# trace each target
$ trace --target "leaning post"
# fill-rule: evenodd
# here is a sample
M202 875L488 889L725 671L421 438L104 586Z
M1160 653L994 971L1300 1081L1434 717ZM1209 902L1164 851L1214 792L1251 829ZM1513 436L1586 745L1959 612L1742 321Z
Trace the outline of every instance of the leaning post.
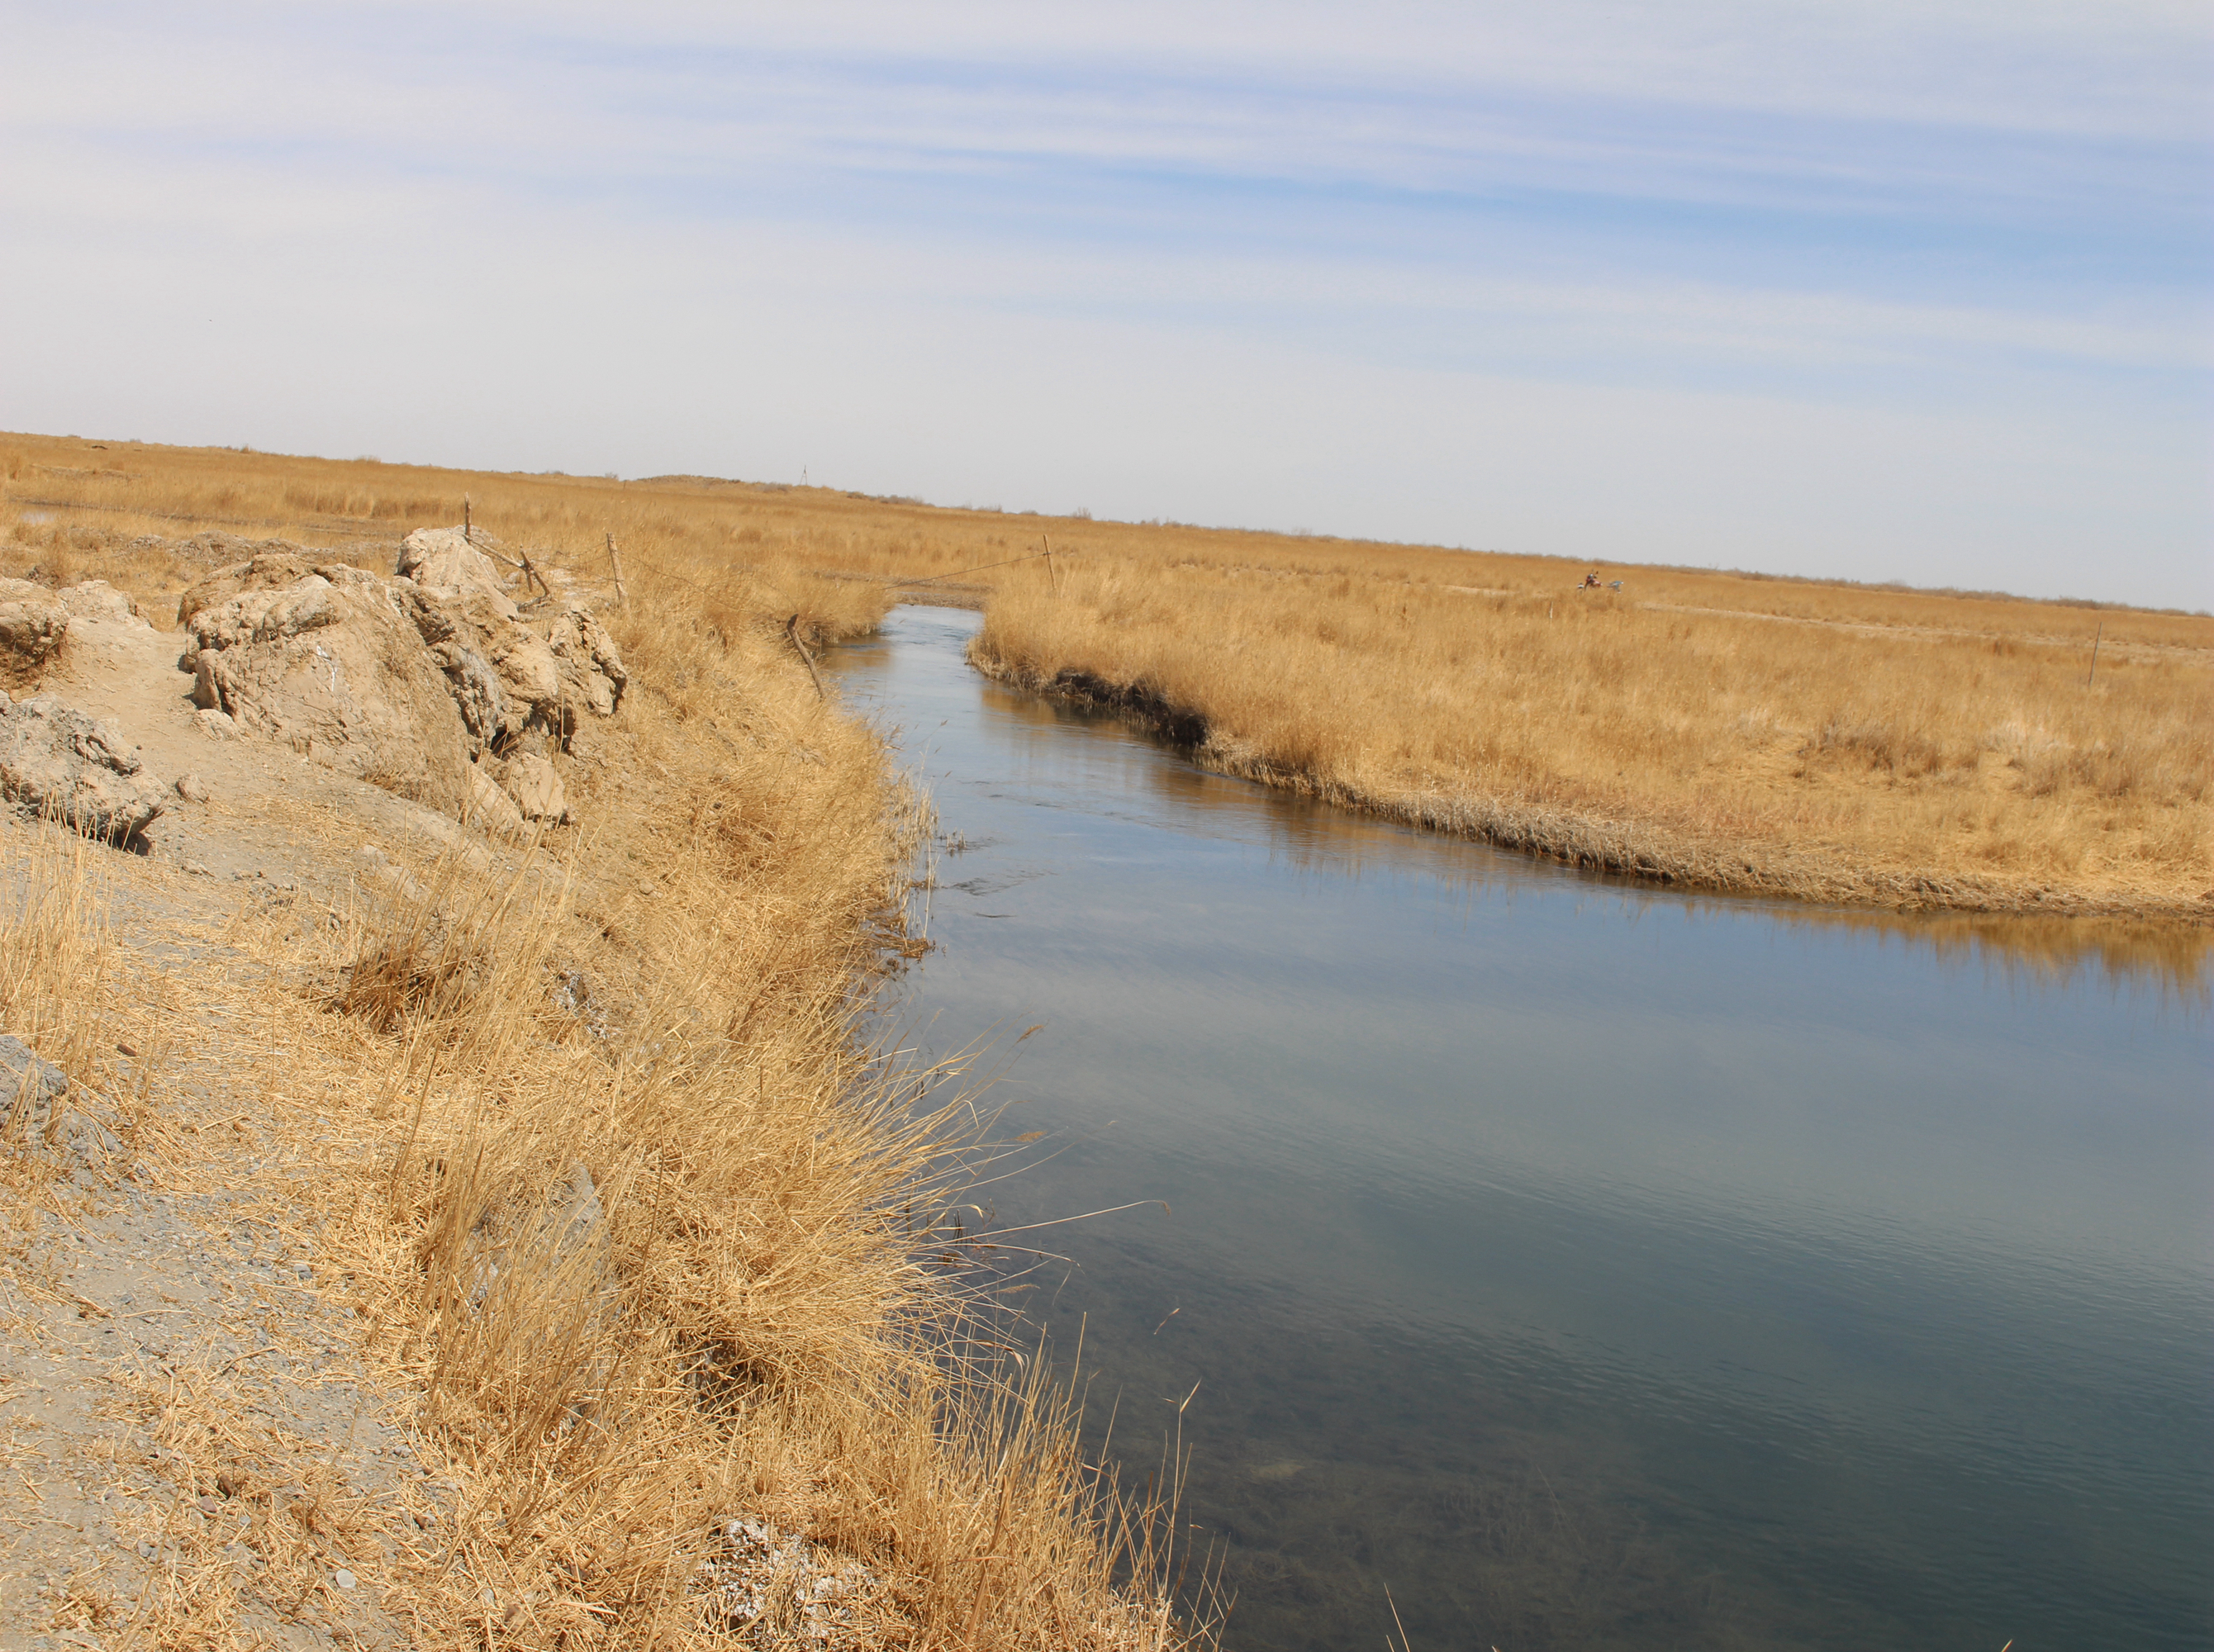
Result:
M627 597L617 543L610 531L606 536L606 545L610 561L615 592L620 604L627 607Z

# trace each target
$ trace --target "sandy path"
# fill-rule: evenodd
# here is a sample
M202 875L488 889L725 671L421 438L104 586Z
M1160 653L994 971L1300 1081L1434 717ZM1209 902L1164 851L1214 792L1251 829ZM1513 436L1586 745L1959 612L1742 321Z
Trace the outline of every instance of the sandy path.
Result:
M71 1097L125 1143L118 1158L45 1181L0 1164L10 1220L0 1284L0 1649L101 1649L187 1627L211 1644L407 1646L413 1643L394 1565L433 1555L444 1492L398 1416L367 1383L349 1294L324 1265L315 1194L338 1157L355 1149L342 1122L318 1137L276 1124L291 1096L272 1019L303 1013L302 966L329 953L349 913L462 834L454 823L248 734L215 735L188 701L175 636L122 619L73 621L62 664L42 686L83 710L117 719L160 780L197 774L206 799L172 798L143 855L79 844L51 828L0 816L0 896L11 905L83 854L136 997ZM470 851L489 867L513 864L512 852L480 841Z

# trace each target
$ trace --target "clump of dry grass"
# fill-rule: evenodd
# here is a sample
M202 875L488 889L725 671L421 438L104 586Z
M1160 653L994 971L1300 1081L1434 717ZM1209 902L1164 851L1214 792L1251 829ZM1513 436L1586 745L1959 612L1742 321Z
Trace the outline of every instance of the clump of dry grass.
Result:
M977 1118L965 1096L930 1104L935 1074L910 1073L854 1039L855 931L884 921L884 851L855 855L848 846L897 820L877 791L866 812L804 794L780 811L734 775L645 863L662 894L634 938L636 1018L608 1045L547 1013L550 958L573 945L562 882L531 869L492 889L451 861L358 938L352 974L378 982L360 1002L388 1055L371 1109L390 1121L377 1240L360 1261L395 1381L412 1384L471 1491L457 1541L472 1560L446 1609L467 1622L485 1580L568 1645L705 1637L714 1626L698 1586L721 1522L757 1515L861 1563L872 1584L846 1601L857 1644L1168 1646L1183 1639L1157 1584L1134 1593L1115 1570L1142 1530L1075 1453L1067 1402L1036 1380L1010 1384L992 1315L932 1257L947 1246L933 1218L960 1184ZM393 978L438 983L388 1009Z
M0 1031L13 1035L64 1072L78 1094L107 1074L119 1010L113 976L114 945L95 866L101 848L51 823L36 829L30 855L0 876ZM51 1162L0 1148L0 1177L27 1194L52 1178ZM26 1084L0 1086L0 1141L20 1143L26 1128Z

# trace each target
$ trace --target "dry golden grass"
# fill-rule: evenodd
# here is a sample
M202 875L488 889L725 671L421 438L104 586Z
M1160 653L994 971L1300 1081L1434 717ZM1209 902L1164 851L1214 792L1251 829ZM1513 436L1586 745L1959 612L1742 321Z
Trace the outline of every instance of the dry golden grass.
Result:
M2205 922L2214 909L2208 836L2214 670L2205 657L2146 635L2185 628L2180 619L2125 627L2135 648L2087 688L2082 654L2009 636L1781 622L1765 616L1646 608L1610 590L1472 595L1419 584L1188 564L1168 569L1086 562L1071 568L1055 591L1036 579L995 599L974 652L995 676L1184 717L1183 731L1211 763L1361 806L1610 870L1716 888L1890 904L2117 913Z
M587 826L563 851L498 878L466 842L312 938L241 918L221 938L257 964L193 982L199 1007L229 1011L256 1119L316 1173L271 1193L270 1220L321 1234L319 1267L356 1311L364 1357L458 1496L433 1539L395 1527L393 1577L421 1645L566 1648L788 1643L803 1603L781 1597L754 1624L733 1621L702 1594L726 1520L755 1517L865 1571L835 1643L928 1648L1171 1648L1206 1634L1170 1613L1169 1581L1186 1570L1165 1508L1127 1506L1098 1465L1079 1460L1071 1406L985 1289L989 1258L950 1208L976 1166L982 1120L957 1070L923 1071L859 1037L872 984L917 945L902 925L903 870L926 821L872 732L819 697L790 646L791 617L816 639L864 630L884 612L886 588L767 559L737 566L644 511L600 511L621 490L469 479L475 522L547 564L603 579L606 533L617 534L631 601L603 610L633 676L621 715L566 775ZM176 591L235 550L178 548L173 537L212 526L317 542L388 568L389 529L455 521L459 495L426 488L389 511L366 491L337 501L363 519L334 529L291 462L190 454L142 458L129 508L16 527L5 571L113 580L164 622ZM38 872L0 982L10 1022L64 1065L113 1039L117 997L85 989L107 958L78 874ZM143 1610L125 1638L152 1645L223 1646L232 1622L212 1574ZM223 1179L244 1169L189 1132L164 1175ZM581 1166L605 1215L592 1237L572 1219ZM288 822L304 841L338 841L344 822ZM13 493L58 481L10 457ZM174 1032L203 1046L215 1036L204 1016ZM197 1439L158 1406L148 1427Z
M867 630L880 619L891 597L878 582L824 577L823 569L839 567L844 541L751 519L733 519L718 499L702 510L691 499L598 479L517 476L301 459L222 450L102 444L40 437L0 436L0 572L60 584L101 577L139 596L157 623L166 623L171 599L215 566L243 554L232 541L284 538L389 573L400 539L416 528L460 523L466 498L475 522L506 544L599 584L611 578L607 540L613 536L631 585L680 589L760 627L799 615L804 630L818 640Z
M1624 590L1575 591L1584 566L1550 560L1153 524L1030 517L713 479L514 476L46 437L0 437L15 526L0 572L68 557L96 573L102 547L139 531L273 533L376 554L408 528L454 521L463 493L492 530L596 578L612 532L630 564L680 578L737 570L762 587L756 611L798 613L816 637L865 627L896 590L933 579L993 609L976 658L1000 676L1174 713L1208 762L1347 803L1605 868L1710 887L1881 904L2084 913L2204 924L2214 909L2207 789L2214 751L2214 620L2199 615L1664 568L1607 567ZM1049 536L1055 576L1035 555Z

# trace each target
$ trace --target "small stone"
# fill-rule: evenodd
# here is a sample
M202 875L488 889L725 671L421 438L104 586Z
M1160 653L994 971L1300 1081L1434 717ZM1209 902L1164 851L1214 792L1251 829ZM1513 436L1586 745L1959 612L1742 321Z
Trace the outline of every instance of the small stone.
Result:
M349 1591L355 1589L358 1585L358 1580L354 1573L346 1569L341 1568L333 1571L331 1582L339 1589Z
M188 802L205 803L211 794L205 782L194 772L188 772L177 778L174 784L174 789L180 797Z

